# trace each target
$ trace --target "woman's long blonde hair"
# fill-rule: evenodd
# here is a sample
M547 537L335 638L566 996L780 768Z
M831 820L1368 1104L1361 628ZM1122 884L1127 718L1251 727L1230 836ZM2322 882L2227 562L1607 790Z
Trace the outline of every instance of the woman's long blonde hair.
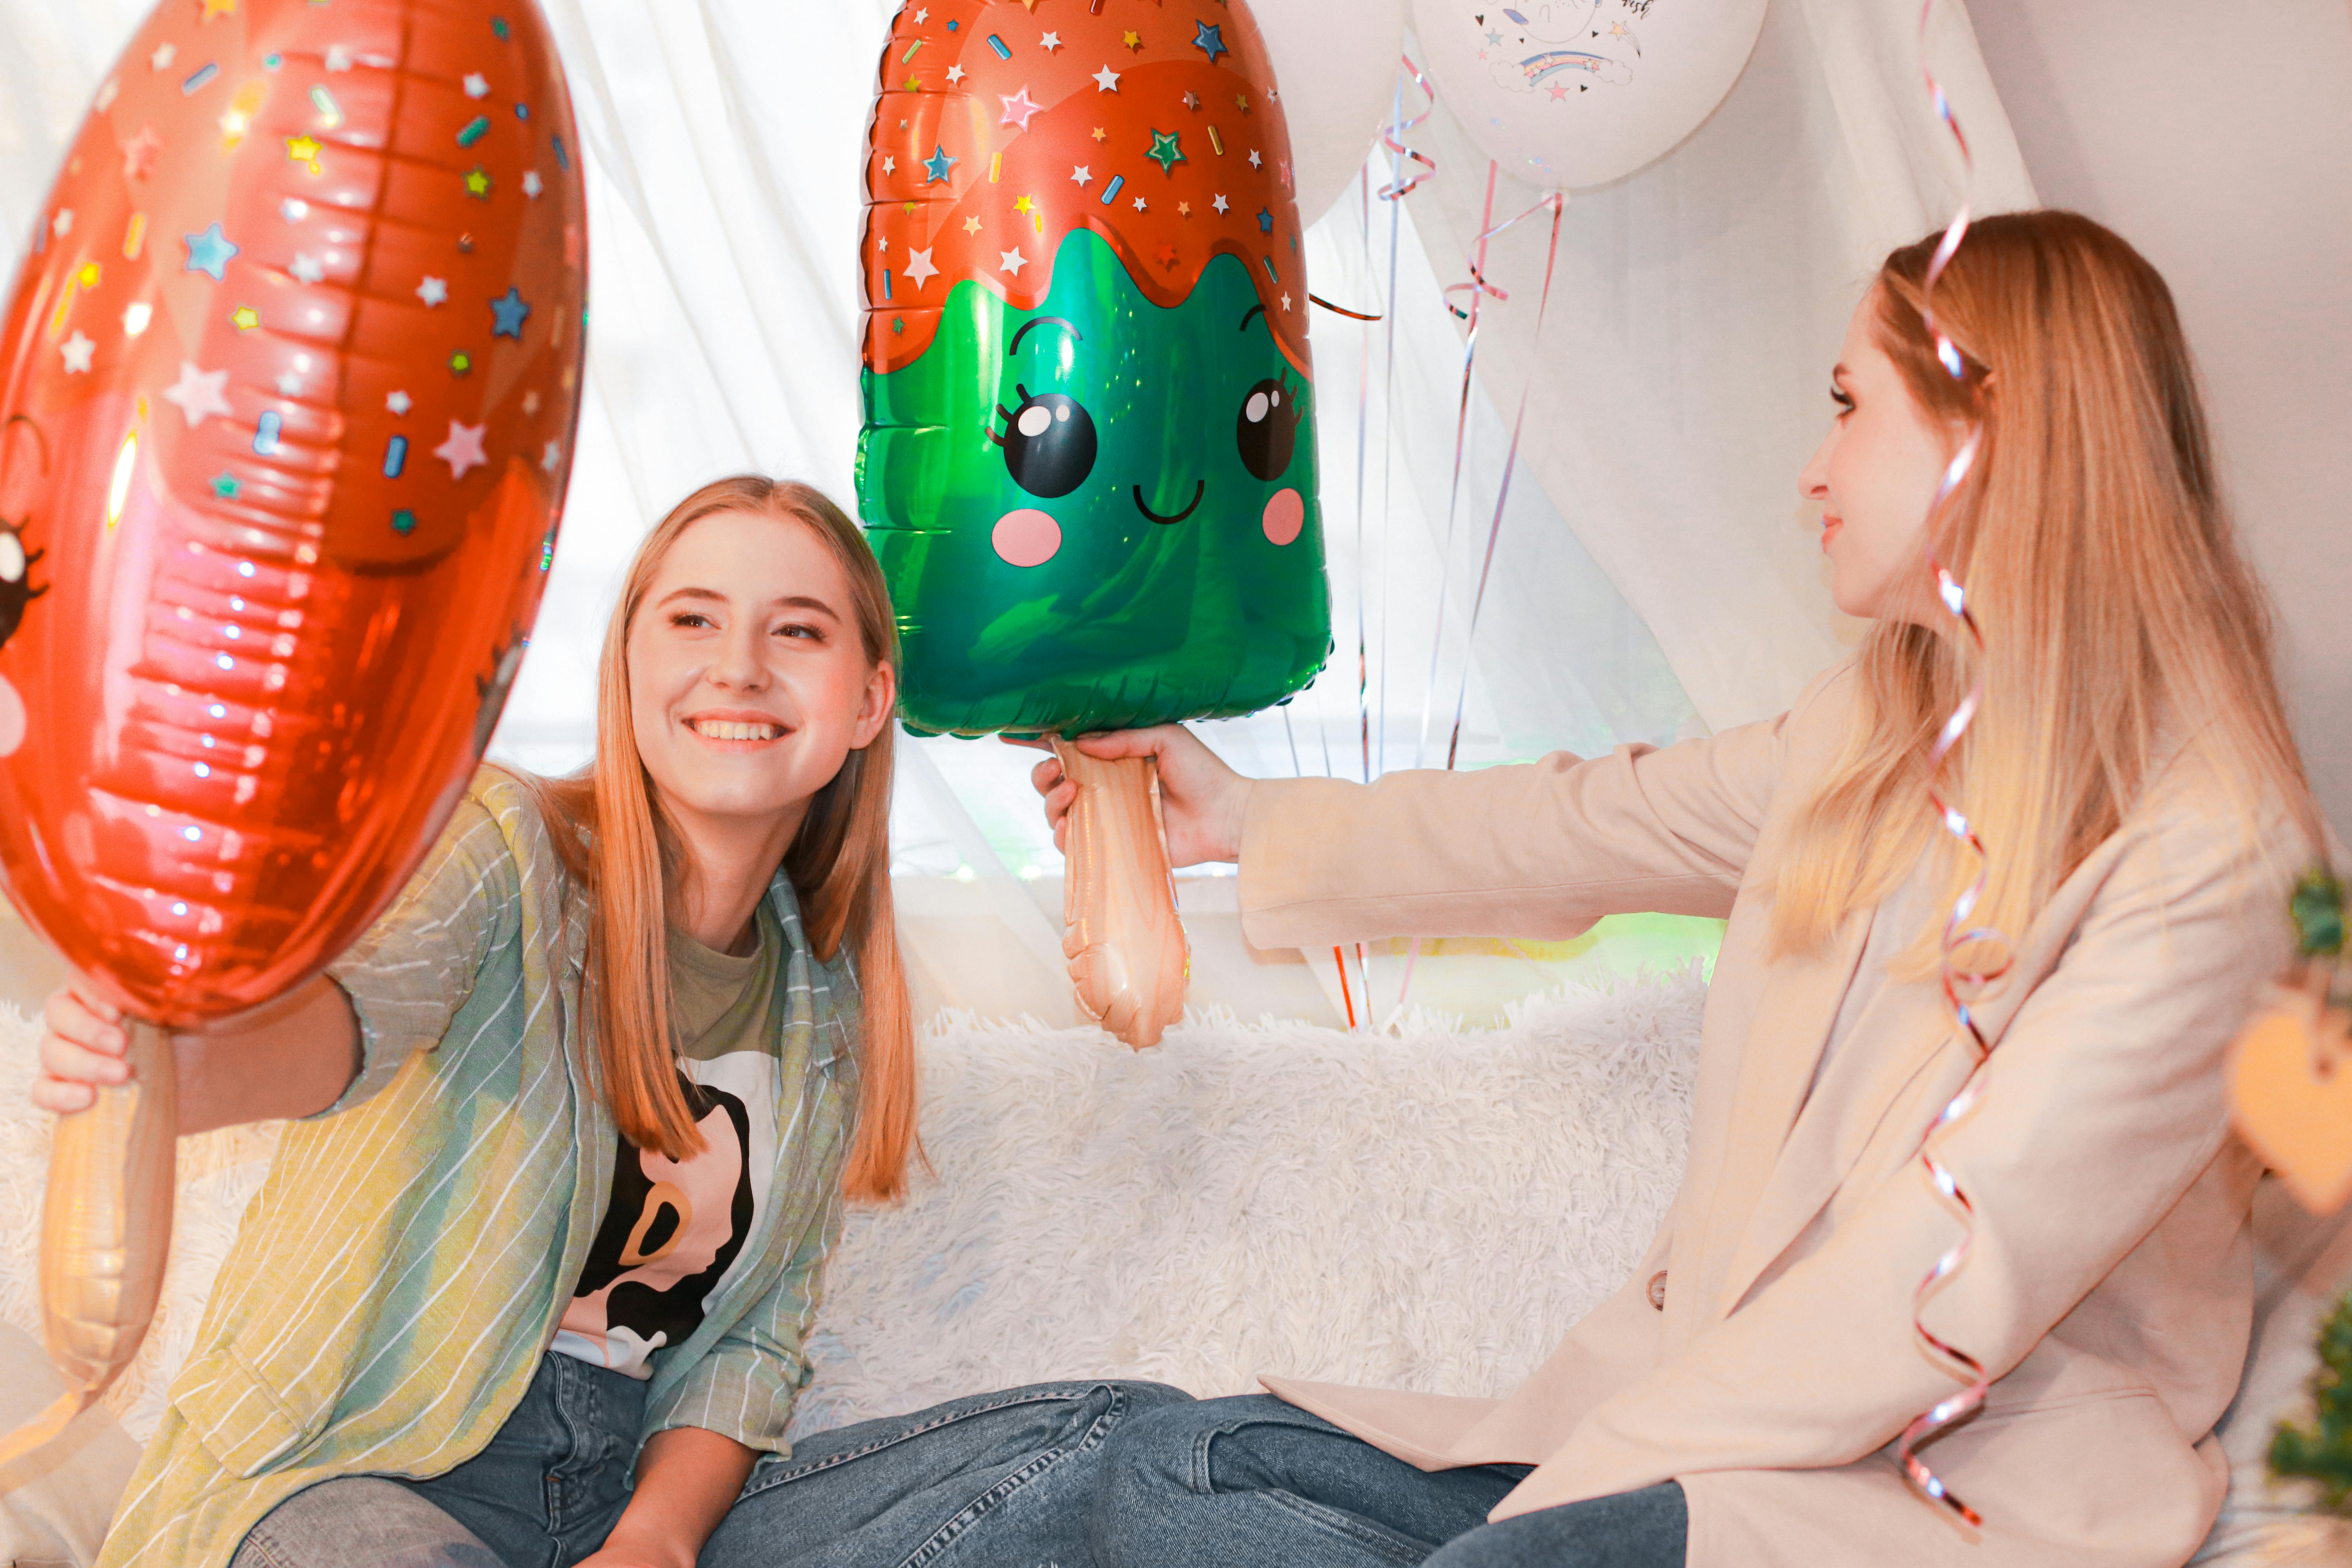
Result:
M898 663L895 622L885 581L857 527L815 488L745 475L708 483L680 501L640 542L609 624L599 663L596 759L581 773L535 783L553 844L573 879L593 900L589 969L598 1040L595 1068L617 1125L635 1144L679 1160L703 1146L678 1079L670 1016L667 910L683 869L677 839L636 748L626 651L635 618L668 550L689 525L714 513L740 510L805 525L835 556L850 586L855 621L868 664ZM817 958L829 962L846 945L852 954L863 1005L856 1061L861 1086L854 1142L841 1177L846 1196L885 1202L903 1192L907 1160L916 1147L916 1081L911 1016L895 927L888 839L894 727L887 722L870 744L850 752L838 775L817 794L782 862L799 899L805 936Z
M2197 748L2252 812L2268 801L2294 814L2315 845L2318 821L2273 673L2269 603L2240 550L2221 493L2195 375L2171 295L2158 272L2117 235L2074 213L2039 210L1979 220L1935 287L1936 318L1970 363L1965 385L1942 370L1920 311L1934 235L1888 256L1874 286L1876 338L1923 410L1957 429L1981 420L1985 445L1938 527L1938 553L1963 584L1987 642L1981 665L1948 628L1880 620L1859 650L1857 724L1841 763L1793 826L1776 884L1775 947L1786 952L1816 948L1849 910L1875 904L1906 879L1924 852L1951 854L1922 793L1933 742L1980 669L1986 691L1979 715L1945 767L1945 781L1988 845L1990 881L1974 921L2018 938L2063 879L2119 826L2148 784L2160 734ZM1953 862L1954 890L1976 868ZM1932 960L1925 939L1912 964Z

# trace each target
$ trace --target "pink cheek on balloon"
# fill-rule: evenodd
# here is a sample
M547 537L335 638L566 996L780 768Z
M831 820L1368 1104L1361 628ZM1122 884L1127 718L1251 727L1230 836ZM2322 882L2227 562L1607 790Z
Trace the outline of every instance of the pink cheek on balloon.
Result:
M1304 522L1304 504L1300 494L1294 489L1286 488L1277 492L1267 503L1262 515L1262 525L1265 537L1276 546L1286 546L1299 537Z
M20 747L26 734L27 716L20 697L5 677L0 677L0 757L12 756Z
M1025 568L1043 564L1055 554L1063 539L1060 527L1051 516L1036 509L1019 509L1003 515L992 529L992 542L996 553L1012 566Z

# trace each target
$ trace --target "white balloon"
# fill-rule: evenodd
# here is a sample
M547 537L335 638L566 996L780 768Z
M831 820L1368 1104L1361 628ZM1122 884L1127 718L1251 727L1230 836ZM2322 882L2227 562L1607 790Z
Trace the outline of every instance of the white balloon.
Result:
M1523 182L1552 188L1585 188L1623 177L1668 152L1703 122L1738 79L1761 28L1765 0L1412 0L1413 28L1426 57L1424 69L1440 100L1483 151Z
M1302 223L1310 225L1325 214L1355 180L1392 104L1402 50L1403 0L1250 0L1250 11L1269 50L1291 142L1296 195Z

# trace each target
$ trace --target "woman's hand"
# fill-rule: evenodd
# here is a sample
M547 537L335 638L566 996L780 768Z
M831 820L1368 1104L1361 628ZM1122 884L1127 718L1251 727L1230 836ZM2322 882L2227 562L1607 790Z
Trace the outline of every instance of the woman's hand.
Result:
M1235 773L1184 726L1172 724L1084 737L1073 742L1087 755L1104 759L1151 756L1156 759L1163 823L1171 865L1179 868L1207 862L1238 859L1244 817L1252 781ZM1049 756L1033 769L1032 783L1043 797L1056 847L1066 851L1066 816L1077 791L1065 777L1059 757ZM1024 745L1043 746L1045 742L1018 742Z
M79 1111L95 1103L98 1088L119 1086L131 1080L131 1073L127 1059L129 1037L120 1009L105 998L79 974L49 995L44 1008L44 1029L38 1046L38 1069L29 1095L36 1106L63 1114Z
M692 1568L697 1554L686 1552L682 1544L656 1549L648 1545L635 1546L614 1543L609 1540L607 1543L578 1564L578 1568Z
M682 1426L656 1433L641 1448L632 1498L601 1549L580 1564L578 1568L692 1568L703 1547L735 1502L758 1458L753 1449L706 1429Z
M332 980L321 975L271 1003L192 1033L173 1029L171 1037L178 1079L178 1132L186 1135L236 1123L312 1115L334 1103L359 1068L359 1029L350 1001ZM47 999L31 1099L36 1105L63 1115L94 1105L98 1088L126 1084L132 1077L127 1057L131 1020L84 977L77 975Z

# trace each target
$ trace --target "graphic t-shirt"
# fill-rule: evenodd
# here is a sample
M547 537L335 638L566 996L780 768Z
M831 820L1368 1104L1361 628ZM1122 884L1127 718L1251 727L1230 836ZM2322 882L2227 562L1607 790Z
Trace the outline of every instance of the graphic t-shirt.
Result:
M682 1088L706 1144L702 1152L680 1163L636 1146L622 1133L606 1211L551 1348L641 1380L651 1378L654 1352L684 1342L702 1321L706 1304L728 1286L768 1197L776 1161L775 1110L781 1090L777 968L785 936L765 900L757 907L757 946L748 957L721 954L673 928L668 934L674 1027L682 1045L677 1063Z

